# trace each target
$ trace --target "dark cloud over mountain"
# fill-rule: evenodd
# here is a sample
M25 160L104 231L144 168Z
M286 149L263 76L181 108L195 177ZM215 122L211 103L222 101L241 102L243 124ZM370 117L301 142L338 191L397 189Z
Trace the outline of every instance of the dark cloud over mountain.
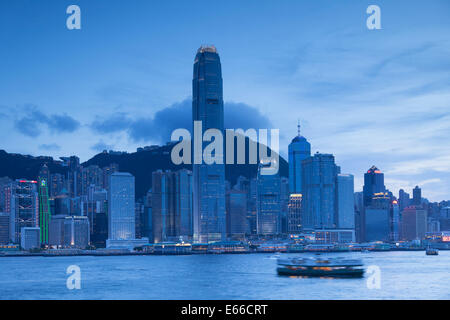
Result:
M91 147L92 150L97 151L110 150L114 148L114 146L112 145L107 144L102 141L99 141L99 142L95 144L92 146Z
M176 103L159 111L152 117L133 119L129 114L123 113L116 113L104 118L98 118L91 124L91 128L95 131L102 134L126 131L131 139L136 142L156 141L163 142L169 141L172 131L178 128L185 128L191 131L192 123L192 103L189 98L179 103ZM244 129L253 128L257 129L262 128L272 128L271 121L256 108L243 103L226 102L224 106L225 114L225 127L235 129L240 128Z
M43 144L39 145L39 148L47 151L57 151L61 149L61 148L58 144L52 143L50 144Z

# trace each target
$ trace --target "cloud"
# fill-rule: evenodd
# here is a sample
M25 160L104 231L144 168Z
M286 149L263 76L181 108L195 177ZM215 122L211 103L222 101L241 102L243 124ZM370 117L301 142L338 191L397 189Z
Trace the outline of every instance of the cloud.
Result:
M419 45L418 47L407 48L402 50L401 51L391 55L386 58L382 58L380 61L369 67L367 71L367 75L371 77L377 76L383 72L387 67L391 66L406 64L410 66L414 66L417 67L417 65L412 65L411 62L413 59L423 53L436 47L433 43L428 42Z
M92 146L91 145L91 149L95 151L111 150L115 147L112 145L106 144L102 141L100 141Z
M245 130L250 128L259 129L267 129L274 128L270 120L267 116L263 114L255 107L242 103L226 102L224 107L225 109L225 118L224 120L226 128L235 129L241 128Z
M35 137L39 136L42 132L42 130L32 121L34 121L32 117L25 117L15 121L14 126L18 131L24 135L31 137Z
M178 128L185 128L191 131L192 123L192 103L189 98L181 102L176 103L155 113L154 117L144 117L132 119L130 115L126 113L115 113L105 118L98 117L90 126L94 131L102 134L126 131L130 139L135 142L144 142L153 141L161 143L169 141L172 131ZM245 130L249 128L272 128L270 119L264 115L256 108L243 103L227 102L224 105L224 118L225 128L241 128Z
M59 115L55 114L43 119L43 122L47 125L50 130L51 131L55 133L65 133L65 132L69 133L73 132L79 128L80 124L79 122L71 117L64 113L65 114Z
M66 133L71 133L77 130L80 126L79 122L65 113L61 114L55 114L47 115L42 112L34 105L26 105L22 111L28 115L15 120L14 127L21 133L27 136L34 137L39 136L42 132L42 126L46 126L49 131L53 134Z
M132 121L127 114L122 112L118 112L106 118L102 118L97 116L95 121L91 124L91 128L95 130L96 132L104 134L113 133L119 131L125 130L131 125Z
M0 111L0 120L5 119L9 118L8 117L8 115L7 114Z
M39 149L43 149L47 151L57 151L61 149L62 148L58 145L54 143L50 143L52 144L43 144L39 145Z

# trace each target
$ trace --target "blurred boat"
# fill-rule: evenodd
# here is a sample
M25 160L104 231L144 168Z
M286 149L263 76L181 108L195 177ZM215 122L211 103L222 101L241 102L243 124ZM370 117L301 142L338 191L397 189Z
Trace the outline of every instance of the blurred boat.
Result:
M308 258L279 258L277 261L278 264L277 271L279 275L296 276L325 277L327 276L332 277L362 277L364 273L363 262L359 259L329 258L318 257L314 258L306 257Z
M438 249L433 248L432 249L429 245L426 250L426 255L438 255L439 253Z

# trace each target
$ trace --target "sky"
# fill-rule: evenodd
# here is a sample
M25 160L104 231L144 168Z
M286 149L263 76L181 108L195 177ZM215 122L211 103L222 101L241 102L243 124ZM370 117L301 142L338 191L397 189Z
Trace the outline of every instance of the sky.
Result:
M301 131L311 144L313 152L333 153L343 172L355 175L355 191L361 190L364 172L374 164L385 174L385 186L395 193L401 188L411 193L415 185L422 187L422 195L432 201L450 200L450 1L314 0L149 1L145 0L116 1L112 0L67 1L63 0L2 0L0 5L0 148L8 152L58 157L77 154L83 162L104 149L134 152L137 147L168 142L172 129L191 126L192 67L196 51L203 44L215 44L221 57L225 106L225 126L229 128L280 128L280 153L286 157L289 142L297 133L297 120L301 120ZM67 6L77 4L81 10L81 30L70 30L66 28ZM369 30L366 25L368 5L377 4L381 10L381 30Z

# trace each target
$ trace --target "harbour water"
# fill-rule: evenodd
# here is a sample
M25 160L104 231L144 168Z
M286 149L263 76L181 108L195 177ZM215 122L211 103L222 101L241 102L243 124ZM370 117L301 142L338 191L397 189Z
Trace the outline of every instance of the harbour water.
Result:
M14 257L0 258L0 299L197 299L201 300L206 299L450 299L450 251L440 251L438 256L426 256L424 251L399 252L337 253L322 254L325 256L353 258L362 258L366 267L373 265L380 267L380 289L367 287L369 275L359 279L293 278L276 275L276 256L272 254L233 254L170 256L114 256L96 257L90 256L68 257ZM67 275L66 270L69 265L78 265L81 270L81 289L69 290L66 286ZM285 256L295 256L299 254L281 254Z

